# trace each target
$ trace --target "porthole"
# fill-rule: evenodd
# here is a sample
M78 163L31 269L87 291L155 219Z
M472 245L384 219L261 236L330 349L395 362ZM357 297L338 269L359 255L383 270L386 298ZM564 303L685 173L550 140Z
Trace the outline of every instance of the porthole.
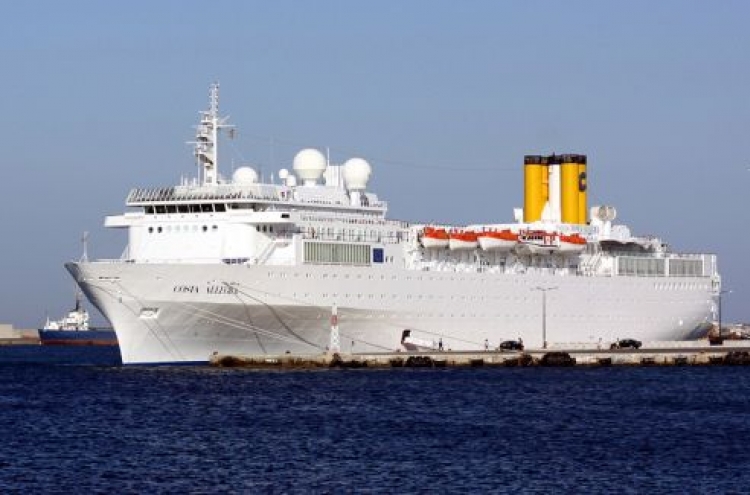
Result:
M162 232L162 227L160 226L157 228L157 232L160 233Z
M148 227L148 231L149 233L153 233L153 227Z
M205 225L203 225L202 228L203 232L206 232L208 229L209 228Z

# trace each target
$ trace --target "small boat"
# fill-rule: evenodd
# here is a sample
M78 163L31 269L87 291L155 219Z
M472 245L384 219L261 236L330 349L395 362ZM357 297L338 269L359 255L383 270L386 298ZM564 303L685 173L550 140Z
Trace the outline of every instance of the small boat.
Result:
M559 237L560 246L559 251L565 253L579 253L583 251L586 247L587 242L580 234L575 233L568 235L561 234Z
M446 248L449 244L449 236L445 229L430 227L424 227L421 238L421 243L424 248L433 249Z
M425 351L432 351L438 349L438 344L437 342L421 339L411 336L411 329L406 329L402 331L401 345L408 351L414 352Z
M475 232L467 230L462 230L460 231L456 231L449 233L449 248L452 250L469 250L476 249L478 245L478 234Z
M518 235L507 229L500 231L487 231L478 233L478 242L482 249L486 251L509 251L515 247L518 243Z
M48 317L43 328L39 329L40 344L45 345L118 345L116 334L112 328L89 328L89 315L82 305L80 292L76 293L76 306L64 317L58 320L52 320Z
M537 231L527 231L519 233L519 243L517 249L521 254L553 254L560 250L560 238L559 234L555 232Z

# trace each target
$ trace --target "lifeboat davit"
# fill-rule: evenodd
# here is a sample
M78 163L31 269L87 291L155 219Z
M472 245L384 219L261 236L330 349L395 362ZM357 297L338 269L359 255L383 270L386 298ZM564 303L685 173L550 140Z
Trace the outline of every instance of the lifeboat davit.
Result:
M560 251L560 235L554 232L538 231L528 231L519 233L519 244L517 250L522 253L529 254L552 254Z
M478 233L471 231L457 231L449 233L449 248L452 250L467 250L476 249L478 245Z
M421 240L422 246L427 249L436 249L449 247L449 236L445 229L429 227L425 227L422 233Z
M478 242L482 249L488 251L508 251L514 248L518 243L518 234L506 229L501 231L489 231L478 233Z
M569 253L580 253L585 249L586 245L586 240L580 235L576 233L568 235L559 235L560 243L560 252Z

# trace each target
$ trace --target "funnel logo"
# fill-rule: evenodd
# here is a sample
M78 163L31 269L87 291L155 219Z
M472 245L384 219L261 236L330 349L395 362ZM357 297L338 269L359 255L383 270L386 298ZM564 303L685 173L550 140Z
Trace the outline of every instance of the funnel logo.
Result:
M579 174L578 181L578 188L580 192L585 192L587 189L587 176L586 172L582 172Z

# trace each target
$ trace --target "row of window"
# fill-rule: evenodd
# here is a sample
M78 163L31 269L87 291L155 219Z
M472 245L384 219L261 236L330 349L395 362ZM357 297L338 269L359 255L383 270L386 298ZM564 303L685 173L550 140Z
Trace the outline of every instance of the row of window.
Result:
M665 276L667 273L667 260L655 258L631 257L624 257L618 257L617 270L618 275L635 276ZM668 266L668 276L673 277L703 277L704 273L702 260L698 259L670 259Z
M196 224L192 225L171 225L152 227L154 226L149 226L147 230L149 234L156 233L161 233L165 232L168 233L173 232L177 233L198 232L209 232L209 226L205 225L200 226ZM218 230L218 225L211 225L210 230L214 232Z
M312 242L306 242L304 246L304 263L310 263L333 264L358 265L368 265L371 261L371 249L369 245L353 244L336 244ZM382 249L380 250L381 256L379 262L382 262Z
M455 276L436 276L432 275L428 276L422 275L415 276L407 275L408 276L377 274L378 275L370 274L366 275L360 274L352 275L348 274L322 273L317 277L322 279L352 279L385 280L387 279L395 281L436 281L469 282L472 284L499 283L508 281L503 274L497 276L470 278ZM658 290L708 290L710 287L708 283L698 282L662 282L653 284L654 288ZM297 272L290 274L285 272L267 272L268 278L289 278L291 274L294 278L304 277L308 279L312 278L316 278L313 274L309 273L302 274ZM515 276L511 281L515 284L521 285L526 284L526 281ZM588 280L588 278L580 277L581 281ZM391 259L385 261L392 261L392 256Z
M226 212L226 205L222 203L217 203L215 204L177 204L155 205L149 205L144 207L144 212L147 214L165 214L188 213L201 213Z

